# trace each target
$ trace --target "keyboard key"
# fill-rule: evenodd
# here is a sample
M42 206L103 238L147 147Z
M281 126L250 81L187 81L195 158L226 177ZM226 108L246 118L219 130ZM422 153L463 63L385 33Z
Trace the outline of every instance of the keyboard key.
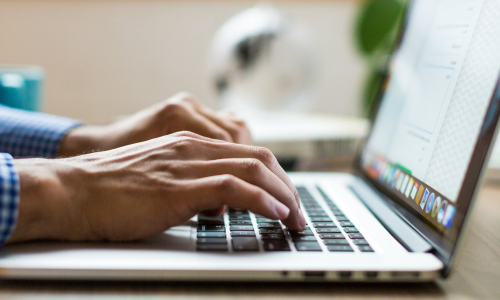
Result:
M276 222L274 223L258 223L258 228L277 229L281 229L282 228L280 223Z
M198 224L201 225L223 225L224 223L224 221L223 216L215 217L209 217L201 215L198 215Z
M331 222L315 222L314 221L313 226L317 228L320 227L336 227L335 223Z
M264 240L283 240L285 239L285 235L283 234L262 234L261 237Z
M361 252L374 252L374 250L369 246L360 246L358 247Z
M257 221L257 223L272 223L277 221L275 220L274 220L267 218L260 218L260 217L256 219Z
M354 227L344 227L343 230L347 233L359 233L358 229Z
M293 236L312 236L314 235L312 231L310 230L304 230L300 231L290 231L290 235Z
M364 239L357 239L353 241L355 245L369 245L369 243Z
M343 221L338 223L343 227L354 227L354 223L353 225L351 222L347 221Z
M316 242L317 241L315 236L292 236L292 240L295 242L303 242L312 241Z
M231 225L230 228L231 231L254 231L254 230L253 226L245 225Z
M291 251L288 242L284 241L270 240L265 240L264 243L264 249L267 251Z
M313 205L318 204L316 200L312 198L304 199L305 198L301 199L302 204L307 205L311 205L311 204Z
M231 220L230 223L230 225L252 225L252 222L249 220Z
M197 244L227 244L227 240L224 238L198 238L197 240Z
M326 227L324 228L318 228L315 230L319 233L339 233L341 232L339 228L335 227L326 228Z
M325 212L308 212L309 217L328 217L328 214Z
M324 209L320 207L316 207L308 209L308 213L319 212L324 212Z
M332 219L328 217L312 217L310 218L312 222L332 222Z
M229 213L230 216L246 215L250 214L247 212L249 211L235 210L230 210Z
M227 251L228 249L227 245L225 244L197 244L197 250L200 251Z
M349 219L347 217L343 216L336 216L336 218L339 222L344 221L349 222Z
M197 235L198 238L205 238L203 237L210 238L225 238L226 236L225 232L198 232Z
M342 212L337 210L334 210L332 211L333 215L338 216L340 216L345 217L345 216Z
M256 238L252 237L237 237L232 239L233 250L236 251L258 251L258 242Z
M323 239L345 239L344 235L341 233L322 233L318 235Z
M322 207L318 204L314 205L304 205L301 207L305 210L303 211L310 212L312 210L322 209Z
M352 239L362 239L364 238L362 234L360 233L351 233L347 235Z
M198 232L203 231L225 231L225 226L223 225L198 225L197 230Z
M270 229L264 228L259 230L261 234L283 234L283 230L281 229Z
M250 220L250 216L248 215L241 215L231 216L230 214L229 219L232 220Z
M231 236L234 237L255 237L256 235L254 231L231 231Z
M353 252L353 250L350 246L346 245L327 245L328 250L332 252Z
M347 245L349 244L347 240L343 239L324 239L323 242L327 245Z
M317 251L321 252L322 251L320 245L316 242L297 242L296 241L295 246L298 251Z

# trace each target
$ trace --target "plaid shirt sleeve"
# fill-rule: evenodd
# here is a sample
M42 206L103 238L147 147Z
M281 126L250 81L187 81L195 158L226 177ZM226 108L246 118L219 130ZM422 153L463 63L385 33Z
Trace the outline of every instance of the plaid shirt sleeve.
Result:
M0 246L4 244L9 238L15 228L19 210L20 194L20 189L19 176L13 164L13 157L19 158L26 157L37 157L54 158L57 156L59 145L63 137L70 129L80 125L80 122L72 119L10 108L0 105Z
M15 227L18 215L20 196L19 176L14 167L13 163L13 159L10 154L0 153L0 246L4 244L9 238Z
M68 130L81 125L81 122L68 118L34 112L29 112L0 105L0 152L10 153L14 158L33 157L55 158L58 152L60 142Z

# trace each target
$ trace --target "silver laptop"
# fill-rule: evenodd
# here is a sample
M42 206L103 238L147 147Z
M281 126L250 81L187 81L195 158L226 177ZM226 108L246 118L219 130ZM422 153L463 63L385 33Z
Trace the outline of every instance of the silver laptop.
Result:
M245 211L230 208L219 218L198 217L185 224L143 241L132 243L69 243L35 242L3 247L0 259L0 278L21 279L84 279L169 280L338 281L427 281L447 276L452 268L479 183L495 134L500 112L500 91L498 87L500 67L500 0L418 0L413 2L407 16L404 32L388 66L388 76L379 93L382 101L366 144L360 153L355 175L335 173L294 173L290 175L299 192L307 222L307 229L297 232L290 231L280 223Z

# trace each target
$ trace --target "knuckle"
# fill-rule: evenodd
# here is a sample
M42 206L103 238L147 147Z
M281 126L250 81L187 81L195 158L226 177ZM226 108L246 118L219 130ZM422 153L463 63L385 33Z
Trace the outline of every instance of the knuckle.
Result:
M195 134L189 131L180 131L173 134L174 135L178 137L185 138L191 138L195 137Z
M232 192L236 189L238 185L238 181L236 177L232 175L227 174L219 177L217 184L217 188L220 193L225 194L232 194Z
M187 135L181 135L176 141L175 140L171 146L175 151L180 152L185 152L188 150L193 148L196 143L197 140L191 136L186 134Z
M233 121L238 127L243 128L247 128L247 124L246 123L243 119L237 118L235 117L233 120Z
M255 151L262 162L267 163L274 164L276 161L276 159L274 155L269 149L262 147L255 146Z
M259 175L262 171L263 166L262 162L257 159L249 158L245 159L244 158L243 166L245 170L246 173L253 175Z
M186 92L179 92L175 97L179 103L183 103L183 104L192 106L193 105L197 103L198 103L198 101L196 97L190 93Z
M177 102L168 102L164 107L163 111L165 115L165 116L169 117L176 116L184 115L186 112L186 108L184 104Z

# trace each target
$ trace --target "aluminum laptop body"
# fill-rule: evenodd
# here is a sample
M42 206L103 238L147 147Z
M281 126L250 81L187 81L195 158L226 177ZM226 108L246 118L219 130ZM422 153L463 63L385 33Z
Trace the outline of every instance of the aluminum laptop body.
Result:
M245 281L429 281L441 276L447 276L454 262L480 181L496 131L500 110L498 82L500 70L500 3L495 0L418 0L412 2L401 38L388 67L388 74L380 93L381 103L366 144L360 152L355 174L327 173L291 173L290 177L298 189L309 229L301 232L289 232L283 225L245 211L228 208L221 218L200 217L148 239L132 243L79 243L37 242L9 245L0 250L0 279L162 280Z

